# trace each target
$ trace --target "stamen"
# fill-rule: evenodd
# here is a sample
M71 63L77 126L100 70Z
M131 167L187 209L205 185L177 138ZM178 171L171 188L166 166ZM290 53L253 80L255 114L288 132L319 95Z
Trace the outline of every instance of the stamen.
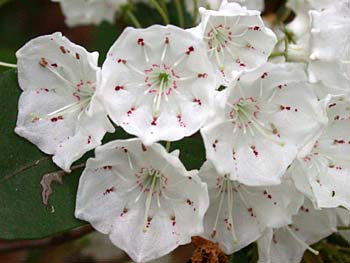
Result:
M318 254L319 256L319 251L316 250L312 248L297 236L292 229L288 226L286 228L288 231L297 242L304 248L312 253L317 256Z
M145 45L141 46L141 47L143 51L146 63L149 63L149 58L146 48L146 46Z
M162 65L166 56L166 54L168 47L168 43L164 43L164 46L161 57L161 63Z
M131 70L140 75L145 76L146 76L146 74L131 64L129 63L131 62L127 62L122 65L124 65Z
M49 117L59 114L61 115L69 113L72 113L83 108L90 102L91 98L87 98L79 102L75 102L65 106L59 109L48 114L46 115Z
M17 68L17 66L18 65L9 63L1 62L0 60L0 66L11 68Z
M154 117L158 117L160 112L160 108L162 96L164 85L164 79L161 79L160 85L158 89L158 91L155 97L154 96L153 107L153 115Z
M230 228L234 244L238 244L239 243L235 232L232 213L233 205L233 196L231 182L228 178L227 181L227 187L228 193L227 202L229 214L228 223L230 224Z
M219 189L219 193L221 196L219 203L218 211L217 212L215 222L212 230L211 237L214 238L216 234L216 231L218 222L221 212L223 201L225 194L225 190L227 183L226 185L225 179L222 184L222 186L220 190Z
M154 186L158 177L158 173L156 172L154 172L152 176L152 180L151 187L146 200L145 205L144 221L144 225L143 232L147 232L147 228L149 215L149 211L151 206L153 193Z
M185 54L183 55L176 61L175 62L170 68L170 70L174 69L183 62L183 60L188 56Z
M131 159L129 152L126 153L128 160L129 166L131 170L135 170L134 169Z

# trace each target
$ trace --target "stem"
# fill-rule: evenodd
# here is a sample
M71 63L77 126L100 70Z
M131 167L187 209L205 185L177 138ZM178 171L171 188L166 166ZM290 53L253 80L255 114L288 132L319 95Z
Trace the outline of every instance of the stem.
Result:
M165 11L163 9L156 0L150 0L151 3L156 9L162 18L165 25L171 24L170 23L169 18Z
M285 39L285 47L284 56L286 61L288 61L288 49L289 41L287 36Z
M168 17L169 15L167 7L165 0L158 0L160 1L160 5L167 15Z
M170 152L171 148L171 143L172 142L168 141L166 143L166 151L169 152Z
M32 240L20 240L1 242L0 245L0 251L1 253L27 249L34 248L42 248L62 244L69 241L75 240L90 233L94 231L90 224L85 226L74 229L67 233L63 233L59 235L52 237L40 239Z
M270 59L281 56L285 56L285 52L274 52L276 53L272 53L269 57L269 59Z
M194 27L195 26L197 25L198 13L199 13L198 10L199 6L198 8L198 0L193 0L193 4L194 8L193 13L193 19L192 23Z
M340 227L337 227L338 231L343 230L350 230L350 226L346 227L342 226L338 226Z
M179 24L181 28L184 28L185 26L184 17L183 8L181 4L180 0L175 0L176 9L179 21Z
M128 10L127 13L127 15L130 20L136 28L142 28L142 26L138 19L136 17L131 10Z
M18 65L9 63L1 62L0 60L0 66L11 68L17 68L17 66Z

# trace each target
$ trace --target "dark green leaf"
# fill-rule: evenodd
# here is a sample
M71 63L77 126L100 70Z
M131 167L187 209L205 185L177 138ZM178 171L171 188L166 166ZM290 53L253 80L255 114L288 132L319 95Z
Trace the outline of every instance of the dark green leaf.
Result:
M24 139L17 136L14 132L17 114L17 105L20 92L17 82L17 74L13 69L4 73L0 74L0 95L1 99L0 112L0 148L1 152L0 159L0 238L5 239L29 239L40 238L77 227L84 223L74 218L75 197L78 180L81 169L76 171L71 174L64 177L64 186L55 188L55 192L50 201L53 207L54 212L42 204L40 180L45 173L57 171L58 169L52 162L49 156L42 153L33 145Z

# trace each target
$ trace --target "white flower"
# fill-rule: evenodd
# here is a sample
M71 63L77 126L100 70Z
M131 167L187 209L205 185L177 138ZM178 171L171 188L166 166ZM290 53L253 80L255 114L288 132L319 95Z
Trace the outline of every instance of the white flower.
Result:
M312 19L311 44L311 53L310 57L312 61L309 68L310 81L315 82L320 81L328 87L328 93L333 94L342 94L350 92L350 88L349 84L350 78L350 1L337 1L332 8L329 8L323 11L314 11L310 12Z
M350 101L342 97L338 97L329 102L327 106L327 113L329 120L329 124L320 137L313 146L312 152L303 158L299 158L293 165L291 172L294 180L298 189L304 193L320 207L331 208L341 206L350 209L350 194L349 190L350 186L350 138L349 134L350 124Z
M234 2L238 3L242 6L244 6L248 9L250 10L254 10L263 11L264 7L264 0L229 0L225 2ZM223 1L221 0L199 0L198 2L198 6L200 7L204 7L209 9L218 10L220 6ZM192 12L194 11L194 6L193 1L185 1L185 6L187 11Z
M127 3L127 0L51 0L54 2L59 2L66 19L66 24L69 26L83 25L94 24L99 24L104 21L114 22L115 13L120 7L122 5Z
M68 172L72 163L77 160L86 152L101 144L101 140L106 132L115 132L102 105L95 96L95 89L99 90L99 78L100 70L97 66L98 53L89 53L83 48L72 43L60 33L39 37L29 42L17 52L18 76L20 86L23 91L19 101L19 110L16 131L20 136L24 137L39 147L43 152L54 155L53 159L55 163Z
M290 180L285 180L281 185L268 187L250 187L231 180L228 175L220 176L208 160L200 170L199 174L202 180L208 184L208 188L210 199L210 206L206 214L204 221L205 230L204 237L219 243L221 249L227 254L231 254L237 251L258 239L267 227L280 227L291 223L292 215L296 214L303 202L303 195L298 192Z
M201 22L197 28L189 30L194 34L200 36L206 44L208 53L211 60L216 69L218 78L221 84L228 85L232 80L232 71L238 72L258 67L266 63L267 59L274 47L277 41L276 37L272 31L265 26L260 16L260 12L247 10L236 3L228 3L224 0L219 11L207 10L204 8L200 8L201 18Z
M236 83L217 95L217 110L216 119L211 120L201 131L205 145L207 158L212 161L221 174L230 174L232 180L237 180L242 183L254 186L279 184L281 178L297 155L297 150L315 139L327 120L324 115L322 108L311 88L306 82L306 76L302 65L289 63L290 64L268 64L254 71L243 75Z
M143 262L157 258L169 253L178 246L190 242L193 235L197 235L203 231L203 218L209 204L208 194L206 184L202 183L197 175L198 171L187 171L177 156L178 152L171 154L167 153L161 145L156 143L149 147L144 146L140 140L136 139L111 142L96 149L96 158L88 160L86 167L80 179L77 197L76 212L76 217L90 222L98 231L108 235L114 244L127 252L134 261Z
M328 209L316 210L310 201L306 200L304 204L300 209L299 213L293 217L293 224L277 229L271 229L267 230L262 238L258 241L259 255L259 259L258 263L292 263L290 262L296 263L300 262L306 249L315 254L319 253L308 246L313 244L337 231L337 219L334 209Z
M311 25L311 18L309 14L310 10L323 10L329 8L334 5L334 1L330 0L289 0L286 6L292 9L296 15L292 22L288 24L286 28L293 33L293 39L295 43L289 43L288 48L288 59L291 61L298 61L307 62L309 61L310 51Z
M103 86L107 111L114 122L121 126L129 133L138 136L147 145L160 140L174 141L193 134L200 129L210 114L214 90L216 86L214 73L201 41L185 30L172 26L165 26L155 25L145 29L139 29L127 28L111 48L102 69L104 80Z

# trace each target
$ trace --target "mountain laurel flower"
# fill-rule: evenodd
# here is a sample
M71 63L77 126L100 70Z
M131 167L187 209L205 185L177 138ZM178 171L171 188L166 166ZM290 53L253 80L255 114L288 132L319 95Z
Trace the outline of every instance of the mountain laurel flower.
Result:
M216 115L200 130L205 144L207 159L211 160L221 174L230 174L230 178L244 184L254 186L279 184L288 167L296 157L299 149L317 139L322 129L328 122L321 104L308 84L303 65L290 63L288 64L268 64L254 71L242 75L237 82L219 93L216 97Z
M104 79L103 86L106 108L112 120L123 128L129 133L138 136L147 145L160 140L174 141L193 134L201 128L211 112L213 97L216 86L214 73L202 42L190 33L182 29L171 25L165 26L155 25L145 29L126 28L109 51L102 69Z
M53 154L53 161L64 170L69 172L71 164L78 159L86 152L101 144L101 140L106 132L114 132L114 128L110 122L102 105L95 95L99 89L100 70L97 66L98 53L89 53L83 48L72 43L60 33L38 37L29 42L17 52L18 76L19 84L23 92L20 97L16 133L32 142L47 154Z
M241 71L254 69L265 64L277 41L275 34L265 26L260 16L260 12L248 10L235 3L227 3L227 1L223 1L219 10L220 11L208 10L204 8L200 8L201 18L201 23L196 28L189 30L194 34L199 36L204 40L210 60L215 67L218 81L223 85L228 85L232 80L232 70L236 73Z
M312 23L311 26L311 62L309 68L310 82L321 82L328 87L327 93L337 95L350 93L350 87L349 83L350 79L350 1L332 1L332 7L322 11L311 11L310 14Z
M337 231L337 219L335 209L325 209L319 210L315 209L309 200L305 200L305 203L301 207L298 214L293 217L293 223L278 229L268 229L262 237L258 241L259 260L258 263L264 263L268 262L273 263L282 263L301 262L305 251L307 250L314 254L318 255L319 252L308 246L315 243Z
M156 143L151 146L147 147L138 139L113 141L96 149L96 157L87 161L86 168L81 176L78 190L75 214L77 218L90 222L95 229L102 233L107 234L115 245L126 251L135 262L145 262L166 255L180 245L191 242L191 236L200 234L203 230L203 218L209 204L209 199L206 184L201 182L197 170L187 171L178 157L179 152L167 153L163 146Z
M321 136L315 143L311 152L303 158L300 158L294 162L291 168L291 173L298 189L315 202L318 207L323 208L332 208L342 206L350 210L350 195L349 191L350 185L350 137L348 133L350 128L350 101L343 97L335 97L327 104L327 113L329 120L329 125L323 131Z
M79 25L86 25L93 24L98 25L103 21L114 22L115 14L121 5L127 4L127 0L51 0L54 2L59 2L61 6L65 19L66 24L71 27Z
M277 228L292 223L292 215L296 214L303 203L303 196L296 189L291 180L284 180L283 183L277 186L261 187L250 187L231 180L229 175L222 175L218 174L213 165L208 160L202 167L199 174L203 182L207 183L210 199L210 206L205 216L204 223L205 230L203 236L208 239L212 240L219 243L221 249L227 254L231 254L255 241L260 237L266 228Z

